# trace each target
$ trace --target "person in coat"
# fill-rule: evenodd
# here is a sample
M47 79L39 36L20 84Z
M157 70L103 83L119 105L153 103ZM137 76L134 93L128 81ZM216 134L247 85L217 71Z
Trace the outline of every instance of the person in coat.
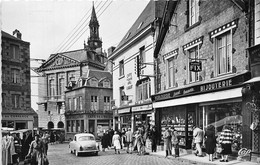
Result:
M203 130L197 126L195 126L193 132L194 143L196 144L196 149L194 153L195 155L199 157L203 157L202 152L202 146L203 142L204 134Z
M222 160L221 158L220 162L228 162L228 155L232 154L232 151L231 146L233 141L234 135L232 131L231 130L230 126L226 125L223 128L222 132L220 133L219 142L220 143L222 148L223 148L223 152L222 150L221 154Z
M165 127L165 130L163 134L164 143L165 147L166 155L165 157L169 156L167 155L172 155L172 147L171 138L172 138L171 134L172 134L170 129L168 128L170 127Z
M133 135L134 137L132 130L131 132L131 128L128 128L128 130L125 134L126 142L126 152L131 154L132 152L132 148L131 150L133 143ZM130 147L130 152L129 150Z
M216 145L215 129L214 126L210 125L206 128L208 129L205 132L205 136L204 134L205 140L206 153L209 155L209 161L213 161L213 155L215 151Z
M136 134L136 138L135 136L136 140L136 144L138 153L139 156L143 154L144 140L143 142L144 139L143 138L140 130L138 130Z
M179 157L179 135L177 131L174 127L173 125L171 128L172 134L172 138L171 139L172 145L175 151L175 157Z
M120 139L121 141L121 139L117 131L115 131L113 136L112 139L112 143L115 148L115 154L118 154L116 153L120 154L121 144Z
M157 143L159 136L158 132L155 127L156 126L154 126L151 131L150 134L152 152L156 152L157 150Z
M108 131L106 131L101 139L102 151L105 152L105 149L109 147L107 146L110 146L110 135L109 137Z
M44 153L44 145L42 141L40 139L40 135L36 134L35 136L35 140L31 142L30 148L28 153L26 157L32 156L31 157L31 165L40 165L42 164L42 160Z

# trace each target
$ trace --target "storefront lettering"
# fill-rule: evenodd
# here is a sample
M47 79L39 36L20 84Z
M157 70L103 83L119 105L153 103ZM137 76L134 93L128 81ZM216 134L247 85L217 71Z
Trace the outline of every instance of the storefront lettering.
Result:
M155 100L163 100L171 97L170 94L171 93L168 93L166 94L155 96Z
M183 94L184 92L184 94L191 93L195 91L194 88L189 88L191 89L184 90Z
M71 119L83 118L83 115L76 115L72 116L66 116L66 118Z
M111 118L111 116L103 115L88 115L88 118Z
M5 115L2 117L7 118L29 118L29 116L27 115Z
M132 89L132 73L128 73L127 76L127 87L126 88L127 90Z
M207 91L221 88L228 87L232 85L232 79L227 79L229 80L226 80L218 82L213 83L200 86L200 91Z
M152 101L160 101L169 99L177 97L180 97L188 95L204 93L208 91L213 91L222 89L230 87L236 85L241 84L246 81L250 79L251 77L249 72L242 74L234 77L223 80L210 83L206 83L202 85L197 85L190 87L167 92L167 93L158 94L151 96Z

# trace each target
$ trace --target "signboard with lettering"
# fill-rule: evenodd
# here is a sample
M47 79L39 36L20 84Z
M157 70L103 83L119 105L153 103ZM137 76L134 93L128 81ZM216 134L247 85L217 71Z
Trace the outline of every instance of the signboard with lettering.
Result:
M140 106L132 107L132 112L143 111L152 110L152 104L147 104L149 105L144 105Z
M125 113L129 113L130 112L130 108L125 108L123 109L118 109L118 114Z
M156 101L160 101L169 99L191 95L199 94L209 92L226 89L227 88L231 88L232 86L241 85L242 85L242 83L250 79L250 77L251 77L249 72L243 74L230 78L229 78L222 80L217 81L203 84L185 88L164 93L151 96L152 100L156 102Z
M193 61L189 63L189 70L193 72L198 72L202 71L202 62L200 61Z

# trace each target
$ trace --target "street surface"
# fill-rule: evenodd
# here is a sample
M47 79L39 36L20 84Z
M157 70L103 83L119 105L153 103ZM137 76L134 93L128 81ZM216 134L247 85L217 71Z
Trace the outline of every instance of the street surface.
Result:
M129 154L128 154L123 150L121 150L121 154L116 154L115 155L114 150L111 149L104 152L100 151L98 155L99 156L95 156L90 154L81 155L77 157L73 154L70 153L68 147L68 143L63 143L65 144L59 144L49 145L48 155L47 156L51 165L160 165L174 165L172 164L179 165L187 165L190 163L179 160L170 159L162 157L147 155L138 156L137 153Z

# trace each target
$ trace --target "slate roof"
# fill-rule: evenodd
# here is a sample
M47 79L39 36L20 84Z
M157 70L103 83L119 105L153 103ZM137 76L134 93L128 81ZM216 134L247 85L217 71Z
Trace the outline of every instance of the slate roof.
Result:
M82 76L83 79L88 79L86 78L94 77L98 79L99 80L106 78L110 79L112 82L112 74L110 72L106 71L98 70L90 69L88 72L83 75Z
M18 41L22 42L29 43L29 42L24 41L8 33L1 30L1 36L7 38Z
M151 0L139 16L135 22L125 35L116 48L115 51L131 40L134 37L142 31L147 27L158 17L162 17L164 6L166 1L157 1ZM143 24L140 26L141 22ZM127 38L125 37L128 35L129 35Z

